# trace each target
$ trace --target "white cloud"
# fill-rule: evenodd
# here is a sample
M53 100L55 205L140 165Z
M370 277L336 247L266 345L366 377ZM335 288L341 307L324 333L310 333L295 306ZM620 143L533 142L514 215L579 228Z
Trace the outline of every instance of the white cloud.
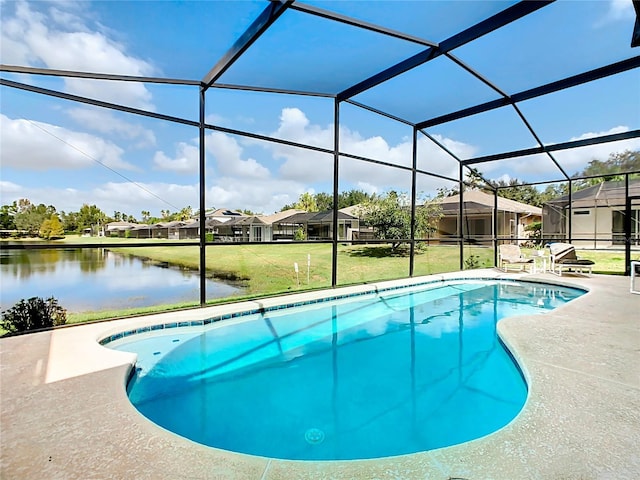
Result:
M83 203L95 204L108 215L112 215L115 210L140 218L142 210L149 210L154 215L159 215L162 209L168 209L173 211L188 205L197 207L198 185L183 185L164 183L156 183L140 184L111 182L93 189L72 189L49 187L33 189L28 187L23 187L20 192L13 195L9 202L21 198L28 198L34 203L54 204L58 211L77 211ZM170 199L168 204L159 199ZM152 191L157 197L147 192Z
M12 182L0 180L0 203L3 205L9 204L18 199L22 197L21 193L23 189L21 186Z
M249 156L246 145L234 137L220 132L210 132L206 138L207 168L207 207L245 208L269 214L296 200L301 193L319 191L332 181L333 156L261 142L247 141L250 146L260 145L282 165L278 171L270 171L267 164ZM169 183L143 183L142 188L132 183L109 183L90 190L58 188L31 189L8 182L2 183L3 195L28 198L37 203L55 203L59 209L76 210L84 203L95 204L109 214L116 210L138 215L141 210L149 210L157 214L162 209L182 208L187 205L198 208L198 184ZM91 160L37 128L35 122L12 119L2 116L2 163L17 168L83 168L93 164ZM343 158L340 164L341 189L356 188L372 193L380 193L393 188L406 191L410 189L411 172ZM367 156L400 163L411 157L411 141L405 138L393 145L381 137L365 137L345 127L342 132L342 144L344 148ZM541 176L557 178L561 175L544 154L534 158L514 159L482 165L482 170L490 178L514 178L534 180ZM280 134L294 141L317 143L333 136L333 127L313 125L299 109L288 109L281 117ZM94 158L117 165L122 152L117 146L94 136L44 124L38 124L69 143L84 149ZM198 165L198 139L176 143L174 152L157 151L154 158L154 168L173 172L196 174ZM627 148L640 148L640 140L634 140L594 146L554 154L571 175L594 157L606 159L612 151L622 151ZM455 178L458 173L457 163L429 139L420 137L418 145L419 168ZM461 157L468 158L476 154L476 147L438 136L438 141ZM419 175L418 190L430 195L444 184L441 179ZM572 140L628 131L628 127L618 126L604 132L588 132ZM125 134L104 126L112 134ZM100 119L87 116L87 123ZM76 116L83 119L84 112Z
M623 20L635 20L635 13L632 0L608 0L608 8L605 15L596 25L596 27L601 27L611 23L617 22Z
M81 16L82 12L75 3L59 3L47 10L37 10L25 1L15 2L15 14L11 16L4 7L1 23L0 52L2 63L19 65L40 66L57 69L142 76L153 75L154 69L150 63L127 53L126 47L102 33L89 27L89 21ZM143 84L127 82L111 82L81 79L65 79L66 90L71 93L149 110L153 110L152 96Z
M482 164L480 170L492 179L499 178L500 175L527 181L560 180L563 176L561 172L546 154L537 154L529 156ZM620 153L626 150L640 150L640 139L636 138L627 140L582 147L553 152L552 154L568 175L573 175L582 171L592 159L607 160L612 153ZM606 131L596 132L587 132L566 141L575 141L630 131L627 126L616 126Z
M22 187L21 186L11 182L7 181L1 181L0 179L0 190L5 193L12 193L20 191Z
M210 125L223 125L227 122L226 118L218 114L214 113L211 113L205 116L205 123L209 124Z
M598 137L600 136L609 135L628 132L629 128L626 126L617 126L612 128L607 131L597 132L588 132L584 133L579 136L570 138L569 142L570 141L575 141Z
M234 177L224 177L215 179L215 184L207 189L207 206L234 208L245 208L260 213L269 214L279 211L285 205L295 202L302 193L307 190L303 184L293 181L273 179L268 182L263 182L256 179L245 179Z
M588 162L594 159L604 161L608 159L611 154L624 152L626 150L640 150L640 137L626 140L589 146L552 153L554 156L565 169L569 175L582 171L586 167ZM569 140L573 141L626 132L630 129L625 126L616 126L606 131L598 132L588 132L578 137L574 137Z
M186 206L197 208L199 195L198 184L182 184L158 182L153 183L109 182L89 192L94 203L108 213L114 210L124 211L137 217L143 209L151 211L157 214L163 209L177 210Z
M177 145L175 158L169 158L161 151L156 152L153 160L155 168L159 170L164 170L187 174L194 174L198 172L199 158L199 147L182 142Z
M156 142L156 138L153 131L145 128L138 124L125 121L117 117L115 113L107 110L86 108L73 108L66 110L66 113L78 123L83 126L101 133L112 134L127 140L134 140L136 148L142 148L155 146Z
M114 169L136 170L134 166L128 163L121 158L123 151L120 147L99 137L85 133L74 131L55 125L23 119L12 119L0 113L0 159L3 165L18 169L42 171L57 169L81 169L96 166L96 161Z
M277 144L267 144L261 141L260 145L265 146L272 151L275 157L285 160L280 169L280 173L284 178L301 182L331 181L332 175L333 155ZM364 137L342 125L340 132L340 151L397 165L410 166L412 159L412 141L406 139L395 145L391 145L381 136ZM381 192L393 188L408 190L410 186L410 175L407 171L385 167L375 167L370 163L343 157L340 164L340 181L361 186L369 191ZM285 108L282 112L278 129L269 135L299 143L317 146L329 149L333 149L333 125L329 125L325 128L310 123L304 112L296 108ZM457 162L430 140L424 137L419 139L418 156L418 165L421 169L442 175L457 177ZM452 151L462 157L472 156L476 149L472 146L449 139L438 137L439 141ZM436 189L442 180L432 178L423 180L423 189Z
M233 137L220 132L213 132L208 134L205 140L206 150L216 163L216 171L223 176L236 176L244 178L251 178L258 179L267 182L271 175L269 169L265 167L253 158L242 159L243 149Z
M154 215L159 215L161 210L166 209L173 211L190 205L196 211L199 205L199 188L197 184L149 183L110 182L93 189L48 187L40 188L33 188L2 181L0 185L2 189L2 204L8 204L21 198L28 198L34 203L54 204L58 211L77 211L83 203L94 204L110 216L115 210L139 217L142 210L148 210ZM296 183L278 180L265 184L256 180L227 177L217 178L207 191L207 207L246 208L256 212L268 214L278 211L286 204L294 202L304 190L304 186Z

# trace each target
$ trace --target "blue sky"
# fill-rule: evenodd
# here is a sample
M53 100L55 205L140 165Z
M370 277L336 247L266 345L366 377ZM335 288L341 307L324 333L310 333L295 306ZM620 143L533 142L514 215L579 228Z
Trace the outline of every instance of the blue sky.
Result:
M140 217L140 212L198 206L198 129L1 87L1 204L25 197L67 211L77 211L83 203L96 204L110 215L117 210ZM2 64L200 80L266 5L264 1L35 2L2 0L0 59ZM453 54L510 94L638 55L629 45L635 16L631 0L559 1L503 29L455 50ZM422 46L289 11L219 80L223 82L335 93L421 50ZM207 132L207 207L244 208L268 214L295 200L302 193L332 191L332 156L216 132ZM553 143L640 128L640 75L638 70L525 102L520 107L544 142ZM212 89L208 91L206 115L208 123L332 149L333 138L333 103L331 99ZM414 122L497 98L498 94L447 59L442 57L353 98ZM437 42L509 6L512 2L402 2L312 1L308 3ZM198 87L67 79L3 73L2 78L193 120L198 118ZM462 158L537 146L511 106L473 117L437 126L427 131ZM341 150L399 165L411 164L411 128L345 104L341 109ZM341 162L340 189L359 188L371 192L410 188L410 175L402 171L346 159ZM540 181L562 178L547 156L535 156L480 166L486 177ZM605 159L613 152L640 148L640 141L634 140L557 153L561 165L572 175L593 158ZM455 178L458 164L423 136L418 147L420 169ZM428 195L453 184L433 177L420 177L417 185Z

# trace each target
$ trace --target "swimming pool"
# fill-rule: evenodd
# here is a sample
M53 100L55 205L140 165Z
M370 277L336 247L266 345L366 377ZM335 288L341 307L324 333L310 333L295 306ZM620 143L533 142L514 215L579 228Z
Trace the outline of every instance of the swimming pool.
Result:
M239 452L285 459L318 460L375 458L416 452L452 445L486 435L506 425L519 413L527 398L527 387L519 369L496 335L496 322L501 318L553 309L585 292L572 288L521 282L487 280L440 282L323 301L246 312L226 321L158 325L111 336L101 342L117 349L138 353L138 361L128 388L130 400L141 413L160 426L199 443Z

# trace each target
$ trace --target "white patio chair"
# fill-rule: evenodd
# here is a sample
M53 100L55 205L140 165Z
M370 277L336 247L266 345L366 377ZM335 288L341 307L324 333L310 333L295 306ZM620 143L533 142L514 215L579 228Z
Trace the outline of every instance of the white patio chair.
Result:
M534 262L533 258L528 259L523 256L520 248L518 245L510 244L499 245L499 268L506 272L510 266L517 266L520 271L524 271L526 266L529 266L529 273L531 273Z
M578 258L574 246L567 243L554 243L550 245L551 272L562 277L562 271L571 271L583 274L585 270L588 271L588 275L591 276L592 268L595 263L591 260Z

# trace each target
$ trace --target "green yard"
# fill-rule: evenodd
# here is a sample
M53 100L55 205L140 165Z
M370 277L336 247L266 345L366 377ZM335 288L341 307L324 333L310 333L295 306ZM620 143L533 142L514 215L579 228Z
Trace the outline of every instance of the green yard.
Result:
M278 244L252 245L232 244L214 244L207 247L207 276L217 279L239 284L244 287L242 296L217 300L219 302L331 287L331 265L332 249L331 244L304 243L284 243ZM389 245L356 245L339 244L337 282L340 286L409 277L409 262L408 249L393 251ZM122 243L122 247L111 248L114 252L142 257L176 266L195 270L199 269L199 249L196 245L174 246L163 246L166 240L149 240L149 247L126 247L128 239L110 238L102 241L112 243ZM430 246L421 248L415 255L414 276L426 275L459 270L459 248L455 246ZM592 259L595 263L594 273L622 274L624 270L624 251L583 250L577 252L580 257ZM167 305L131 310L115 310L107 312L70 313L69 322L75 322L145 313L172 308L182 308L198 305L194 304ZM464 249L464 269L493 267L493 249L484 247L470 246ZM69 237L57 243L83 243L96 245L96 238ZM636 251L632 256L634 260L640 260L640 252ZM523 249L524 254L533 255L535 251ZM298 263L298 274L294 269L294 263ZM310 269L306 266L310 258Z

